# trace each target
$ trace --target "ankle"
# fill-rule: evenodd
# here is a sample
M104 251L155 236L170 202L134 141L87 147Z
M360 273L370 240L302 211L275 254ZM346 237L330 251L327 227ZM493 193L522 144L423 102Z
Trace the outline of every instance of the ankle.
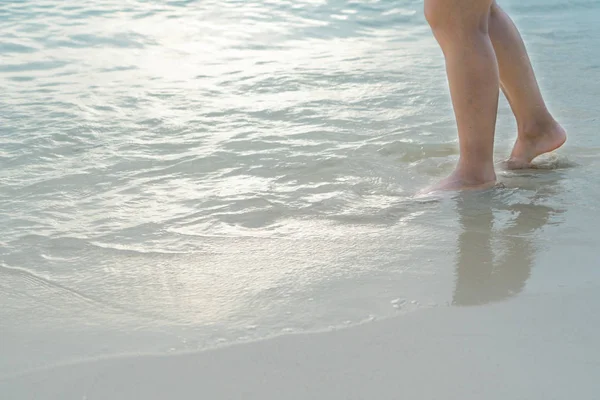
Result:
M483 164L479 163L478 164L472 163L462 160L460 160L453 174L457 178L466 183L474 185L490 182L496 180L496 176L493 162Z
M526 122L518 125L518 137L522 139L530 140L534 140L547 134L552 132L558 124L548 112L547 114Z

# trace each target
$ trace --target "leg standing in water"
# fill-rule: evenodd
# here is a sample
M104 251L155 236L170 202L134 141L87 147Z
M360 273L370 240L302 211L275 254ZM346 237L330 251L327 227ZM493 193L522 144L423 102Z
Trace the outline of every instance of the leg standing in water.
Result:
M444 54L452 102L458 130L460 157L455 170L449 177L440 182L436 189L456 190L465 189L484 189L494 186L496 182L493 157L494 136L499 94L499 74L495 51L488 33L488 24L492 0L425 0L425 15Z
M458 129L460 157L454 172L434 188L443 190L484 189L494 186L496 182L493 158L494 137L500 84L508 98L519 125L518 138L508 164L514 168L524 168L538 155L558 148L566 139L565 133L549 113L544 103L522 40L515 26L509 18L497 5L494 0L425 0L425 16L444 54L451 96Z

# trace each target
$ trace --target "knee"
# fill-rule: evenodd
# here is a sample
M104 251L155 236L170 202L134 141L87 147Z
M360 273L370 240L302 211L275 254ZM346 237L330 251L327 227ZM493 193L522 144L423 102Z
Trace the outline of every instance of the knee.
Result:
M440 33L445 36L450 35L462 35L477 31L487 33L487 27L493 0L486 1L468 2L457 0L425 0L424 5L424 11L425 17L434 34Z
M446 26L450 24L449 18L447 18L447 8L445 2L448 0L424 0L424 13L426 20L433 31L445 28Z

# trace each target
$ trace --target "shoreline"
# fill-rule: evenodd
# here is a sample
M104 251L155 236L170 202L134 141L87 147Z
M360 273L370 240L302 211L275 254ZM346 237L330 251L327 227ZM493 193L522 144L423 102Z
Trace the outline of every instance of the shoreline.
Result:
M500 303L468 307L432 308L400 316L327 332L289 334L187 354L122 356L61 366L0 380L0 394L5 398L92 399L168 398L247 399L346 399L387 398L438 399L496 399L519 398L534 399L591 398L600 391L600 383L596 378L600 370L600 345L596 339L596 329L600 324L598 287L587 286L548 294L525 295Z

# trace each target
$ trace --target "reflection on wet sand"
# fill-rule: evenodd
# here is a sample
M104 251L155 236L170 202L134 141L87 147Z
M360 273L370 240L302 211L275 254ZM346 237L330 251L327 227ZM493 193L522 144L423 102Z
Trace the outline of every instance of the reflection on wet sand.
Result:
M456 272L457 278L455 291L453 297L453 304L460 306L479 305L502 300L520 293L524 287L529 276L539 247L537 232L552 220L552 216L562 213L563 210L540 204L549 193L538 192L534 199L529 202L508 205L492 197L475 196L467 194L460 196L457 200L457 210L462 228L462 232L458 239L458 251L456 261ZM511 216L508 221L503 221L498 214Z

